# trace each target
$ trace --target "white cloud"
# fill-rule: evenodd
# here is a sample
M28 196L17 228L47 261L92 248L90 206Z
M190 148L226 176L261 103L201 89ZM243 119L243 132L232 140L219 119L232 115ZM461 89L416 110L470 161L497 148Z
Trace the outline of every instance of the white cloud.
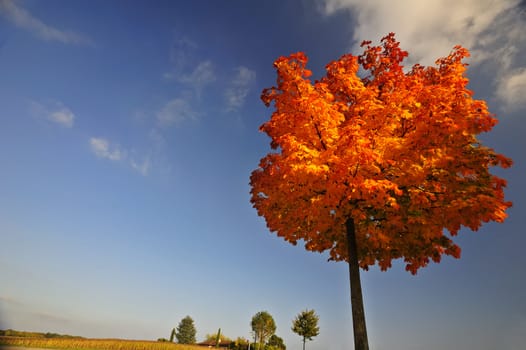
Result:
M30 32L44 40L61 42L65 44L84 44L93 45L91 39L72 31L66 31L58 29L46 24L29 13L28 11L21 7L12 0L0 0L0 13L17 26Z
M486 69L494 72L494 86L501 85L497 77L514 77L517 71L525 67L526 47L526 28L525 13L519 6L519 0L428 0L424 1L400 0L395 2L384 0L321 0L321 10L327 17L339 11L348 11L353 18L353 42L352 53L362 52L358 45L364 40L371 40L375 43L389 32L395 32L402 48L409 52L408 65L419 63L431 66L437 58L446 56L455 45L462 45L472 52L471 64L486 65ZM510 82L505 90L513 95L506 95L501 91L496 94L502 103L513 104L519 102L514 94L522 84L519 76Z
M526 107L526 67L515 71L511 74L500 78L497 85L497 97L504 102L505 109L512 111L521 108Z
M112 144L107 140L103 138L97 138L93 137L89 139L91 149L97 157L108 159L114 161L118 161L125 158L126 152L122 150L119 145Z
M68 108L64 107L62 107L62 108L56 111L51 112L49 115L49 119L54 122L68 128L72 127L74 122L75 116Z
M249 92L251 85L255 82L256 76L256 72L245 67L241 66L236 69L236 74L234 78L231 83L230 87L225 91L225 95L227 107L227 111L232 111L237 110L242 107Z
M184 121L188 120L192 120L196 119L198 114L195 112L188 102L188 101L182 98L176 98L169 101L157 114L157 120L159 125L163 127L170 126L174 124L179 124Z
M30 107L31 111L36 117L45 119L52 122L60 125L67 128L72 128L76 117L74 113L67 107L60 102L55 101L49 102L49 101L44 104L34 101L30 101Z
M471 49L476 43L479 37L504 10L513 6L516 1L504 0L500 1L484 0L430 0L424 1L400 0L395 3L384 0L324 0L324 12L329 15L341 10L350 10L356 21L353 38L356 42L355 50L362 40L371 40L375 42L390 32L395 32L402 47L410 49L410 55L414 61L427 65L433 64L435 60L448 54L455 45L459 44Z
M97 157L107 159L113 161L126 161L125 164L129 165L134 170L146 177L150 172L152 168L152 155L151 153L143 157L133 150L130 152L123 148L119 145L111 142L104 138L91 137L89 141L91 150Z

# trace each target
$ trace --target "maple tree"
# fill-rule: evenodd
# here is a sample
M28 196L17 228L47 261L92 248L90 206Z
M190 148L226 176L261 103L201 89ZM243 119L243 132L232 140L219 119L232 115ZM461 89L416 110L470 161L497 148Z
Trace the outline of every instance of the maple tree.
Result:
M504 200L505 180L490 173L491 166L509 167L513 161L481 143L477 135L491 130L497 122L484 101L474 99L471 91L467 89L466 64L462 60L470 55L468 50L457 45L447 57L438 59L435 66L425 67L417 64L405 73L402 63L408 53L401 48L391 32L375 47L368 41L363 42L364 52L358 56L348 54L326 65L326 75L317 81L310 81L311 71L306 68L307 56L301 52L277 59L274 63L277 73L277 85L263 90L262 99L267 106L274 105L275 109L270 119L259 128L271 138L272 152L261 159L259 166L251 175L251 202L266 222L269 229L292 244L303 241L307 250L319 252L329 251L330 259L349 263L355 349L368 349L359 272L359 267L365 269L377 263L382 271L390 268L393 259L403 259L409 272L414 274L431 261L439 262L444 254L460 258L460 249L452 239L463 226L475 231L486 221L502 222L511 203Z

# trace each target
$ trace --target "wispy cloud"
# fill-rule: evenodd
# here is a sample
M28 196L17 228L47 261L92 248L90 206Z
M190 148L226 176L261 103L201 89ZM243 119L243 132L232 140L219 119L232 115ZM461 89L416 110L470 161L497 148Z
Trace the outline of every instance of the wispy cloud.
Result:
M163 74L163 79L172 81L177 84L180 89L180 93L169 100L156 111L153 113L155 117L155 124L152 128L152 132L150 138L154 134L157 141L164 139L161 134L162 130L172 126L179 126L184 122L192 120L197 120L202 114L198 111L204 108L195 106L202 106L202 97L204 90L217 80L216 68L213 62L207 58L203 59L202 55L198 52L199 46L196 42L184 35L176 33L176 38L171 48L170 55L171 70Z
M196 62L202 61L199 57L198 53L199 45L187 36L176 33L176 36L170 48L169 58L171 66L171 69L167 72L163 74L163 78L170 80L178 80L186 73L193 70L195 67Z
M115 144L111 144L107 139L102 138L98 138L92 137L89 142L91 149L97 157L108 159L114 161L118 161L124 159L126 156L126 152L120 148L120 146Z
M62 107L62 108L56 111L51 112L49 116L50 120L65 127L71 128L72 127L74 122L75 116L68 108L64 107Z
M136 161L135 159L131 159L130 162L131 167L142 175L147 176L150 170L151 166L151 158L152 157L148 156L141 161L143 162Z
M128 150L122 147L118 144L107 140L109 139L92 137L89 140L90 147L92 151L97 157L110 160L116 162L127 165L135 171L144 176L149 175L153 164L153 159L152 152L144 156L134 150Z
M24 305L22 302L17 299L10 296L1 296L0 294L0 302L3 303L9 304L11 305L20 306Z
M164 137L160 131L156 128L152 128L149 133L148 137L152 145L152 148L157 152L163 149L166 143L166 141Z
M505 92L499 91L496 97L510 108L520 102L516 97L520 90L524 96L523 73L526 60L526 25L524 9L520 9L519 0L431 0L423 1L401 0L395 3L384 0L321 0L321 11L328 16L340 11L347 11L353 20L353 52L360 52L358 47L362 40L370 40L377 41L390 32L395 32L402 47L410 52L408 64L420 63L426 65L432 65L436 59L447 55L455 45L459 44L469 49L472 53L471 64L488 65L487 70L495 72L494 86L504 86ZM509 77L511 81L503 82L501 77Z
M198 51L199 45L188 37L183 35L178 35L171 47L170 54L171 69L163 74L164 79L178 82L192 89L197 98L200 98L202 90L208 85L216 80L216 76L214 64L211 60L202 58Z
M0 0L0 14L1 14L18 27L26 30L30 32L44 40L51 41L57 41L65 44L94 45L91 39L78 33L68 30L61 30L45 23L35 17L25 9L20 6L12 0Z
M163 127L167 127L175 124L176 125L188 120L194 120L197 118L198 114L190 105L187 99L180 97L168 101L156 115L159 126Z
M188 85L194 89L198 97L200 97L202 89L211 83L216 80L213 65L211 61L207 60L200 63L188 74L182 74L178 79L179 82L183 83Z
M243 66L239 66L241 67L236 68L236 73L229 87L226 89L225 94L226 102L228 111L233 111L237 110L242 107L253 83L255 82L256 76L256 72L247 68Z
M216 76L213 63L209 60L206 60L201 62L194 67L193 68L189 67L185 70L178 68L166 73L163 75L164 79L176 81L191 89L196 98L200 98L204 88L216 80Z
M180 75L180 74L188 69L188 66L193 65L195 61L194 53L198 47L197 43L185 36L177 35L170 49L170 61L173 66L171 70L163 74L163 78L170 80L173 79L177 79Z
M63 103L55 101L43 103L41 103L34 101L30 101L30 109L33 115L39 118L42 118L59 125L68 128L72 128L74 124L76 117L74 113L67 107Z

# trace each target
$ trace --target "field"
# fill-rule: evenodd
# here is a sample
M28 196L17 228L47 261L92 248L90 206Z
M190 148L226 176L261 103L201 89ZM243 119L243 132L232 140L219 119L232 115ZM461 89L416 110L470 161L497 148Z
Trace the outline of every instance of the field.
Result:
M22 337L0 336L0 350L2 345L36 348L61 349L76 350L80 349L99 350L198 350L203 350L203 347L191 345L185 345L166 342L144 341L109 339L90 339L68 338L44 338Z

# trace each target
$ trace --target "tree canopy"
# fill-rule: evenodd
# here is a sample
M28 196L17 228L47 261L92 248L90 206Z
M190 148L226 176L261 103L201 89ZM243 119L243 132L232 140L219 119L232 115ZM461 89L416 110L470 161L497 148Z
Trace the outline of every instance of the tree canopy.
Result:
M175 335L178 343L183 344L196 344L196 330L193 319L189 316L187 316L181 320L177 328Z
M255 334L256 342L260 344L260 347L275 333L276 329L276 325L274 320L272 316L266 311L260 311L254 315L251 321L251 326L252 330Z
M292 326L292 331L301 336L303 341L303 349L305 349L305 344L307 340L311 341L315 336L319 335L319 329L318 324L319 318L316 314L314 310L305 310L300 313L293 321Z
M512 205L504 199L505 180L489 172L492 166L509 167L513 161L481 143L477 136L481 133L490 131L497 122L484 101L474 99L465 74L467 64L462 61L470 55L467 49L456 46L448 56L437 60L435 66L425 67L417 64L405 73L402 63L406 55L391 32L378 47L364 41L364 52L361 56L346 55L326 65L326 75L313 83L309 78L311 71L306 68L307 56L301 52L277 59L274 63L277 73L277 85L263 91L262 100L267 106L274 105L275 109L270 119L259 128L270 137L273 151L261 159L259 166L251 175L251 201L271 231L293 244L304 240L306 250L319 252L328 251L332 260L349 260L346 229L350 219L356 232L358 264L365 269L377 263L383 271L391 267L393 259L404 259L407 270L414 274L431 261L439 262L444 254L459 258L461 248L452 240L463 226L475 231L486 221L502 222L507 216L505 210Z
M269 338L269 339L266 345L265 350L286 350L286 346L282 338L274 334Z
M223 334L219 331L217 332L219 333L213 333L207 334L206 333L204 342L215 343L219 341L221 343L230 342L233 340Z

